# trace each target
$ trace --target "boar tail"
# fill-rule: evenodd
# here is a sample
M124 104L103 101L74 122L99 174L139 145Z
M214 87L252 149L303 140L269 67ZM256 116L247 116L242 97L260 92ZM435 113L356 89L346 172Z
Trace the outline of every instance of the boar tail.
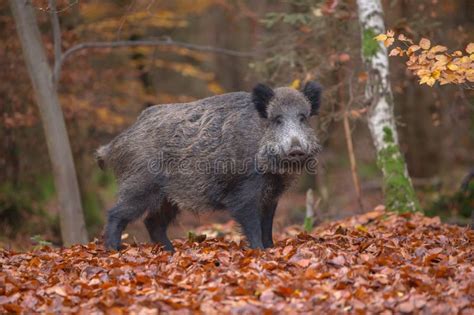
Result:
M109 145L105 145L100 147L96 150L96 151L94 155L95 158L99 167L103 170L105 170L106 166L105 160L106 161L109 150Z

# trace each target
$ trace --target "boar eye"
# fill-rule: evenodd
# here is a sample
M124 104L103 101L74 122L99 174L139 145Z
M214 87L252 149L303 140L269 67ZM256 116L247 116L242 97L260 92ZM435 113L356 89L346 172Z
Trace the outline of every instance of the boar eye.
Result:
M302 124L303 123L307 121L307 117L303 114L299 114L299 120Z
M283 120L282 116L278 115L280 116L276 116L274 119L274 123L277 125L279 125L283 124Z

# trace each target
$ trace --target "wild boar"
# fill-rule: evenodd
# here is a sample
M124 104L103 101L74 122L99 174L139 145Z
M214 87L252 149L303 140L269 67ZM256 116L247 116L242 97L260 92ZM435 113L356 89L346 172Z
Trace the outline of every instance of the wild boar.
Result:
M207 210L228 210L241 227L251 248L263 249L273 246L272 235L272 224L279 197L305 168L314 168L320 148L317 136L309 123L310 116L317 114L320 106L321 86L310 80L301 91L286 87L273 89L263 84L256 85L252 92L236 92L211 97L189 103L156 105L145 109L134 124L96 152L96 158L100 167L110 167L115 174L119 185L118 202L108 212L108 219L105 232L105 244L108 249L120 249L121 234L129 222L137 219L146 213L144 222L152 241L164 245L165 250L174 251L173 246L166 234L167 228L181 210L200 212Z

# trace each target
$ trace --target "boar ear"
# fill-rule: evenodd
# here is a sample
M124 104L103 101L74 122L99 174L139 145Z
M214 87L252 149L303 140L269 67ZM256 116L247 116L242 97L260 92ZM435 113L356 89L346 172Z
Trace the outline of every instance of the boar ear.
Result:
M266 85L259 83L253 88L252 95L252 101L255 106L261 117L266 118L267 118L267 107L270 101L273 97L274 93L272 89Z
M306 97L310 103L311 105L311 115L317 115L319 111L321 94L322 94L322 88L320 84L314 81L308 81L305 85L302 91L302 92Z

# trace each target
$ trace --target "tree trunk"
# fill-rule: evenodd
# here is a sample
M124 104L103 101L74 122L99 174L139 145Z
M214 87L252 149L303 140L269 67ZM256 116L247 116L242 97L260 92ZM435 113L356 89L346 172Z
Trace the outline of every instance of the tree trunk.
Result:
M367 103L371 105L368 116L368 124L377 153L377 162L383 173L385 203L388 210L399 212L411 212L419 210L419 204L405 164L404 158L400 151L393 110L394 102L389 80L389 68L387 51L383 44L375 41L374 36L385 32L381 0L357 0L358 12L362 38L362 55L369 77L367 82L365 94Z
M22 47L25 61L32 83L36 99L40 112L47 142L48 149L52 165L56 189L61 209L59 214L62 239L65 246L77 243L87 243L87 237L74 164L63 115L59 102L57 94L52 81L52 74L41 39L40 33L36 19L35 10L31 5L31 1L23 0L10 0L10 5Z

